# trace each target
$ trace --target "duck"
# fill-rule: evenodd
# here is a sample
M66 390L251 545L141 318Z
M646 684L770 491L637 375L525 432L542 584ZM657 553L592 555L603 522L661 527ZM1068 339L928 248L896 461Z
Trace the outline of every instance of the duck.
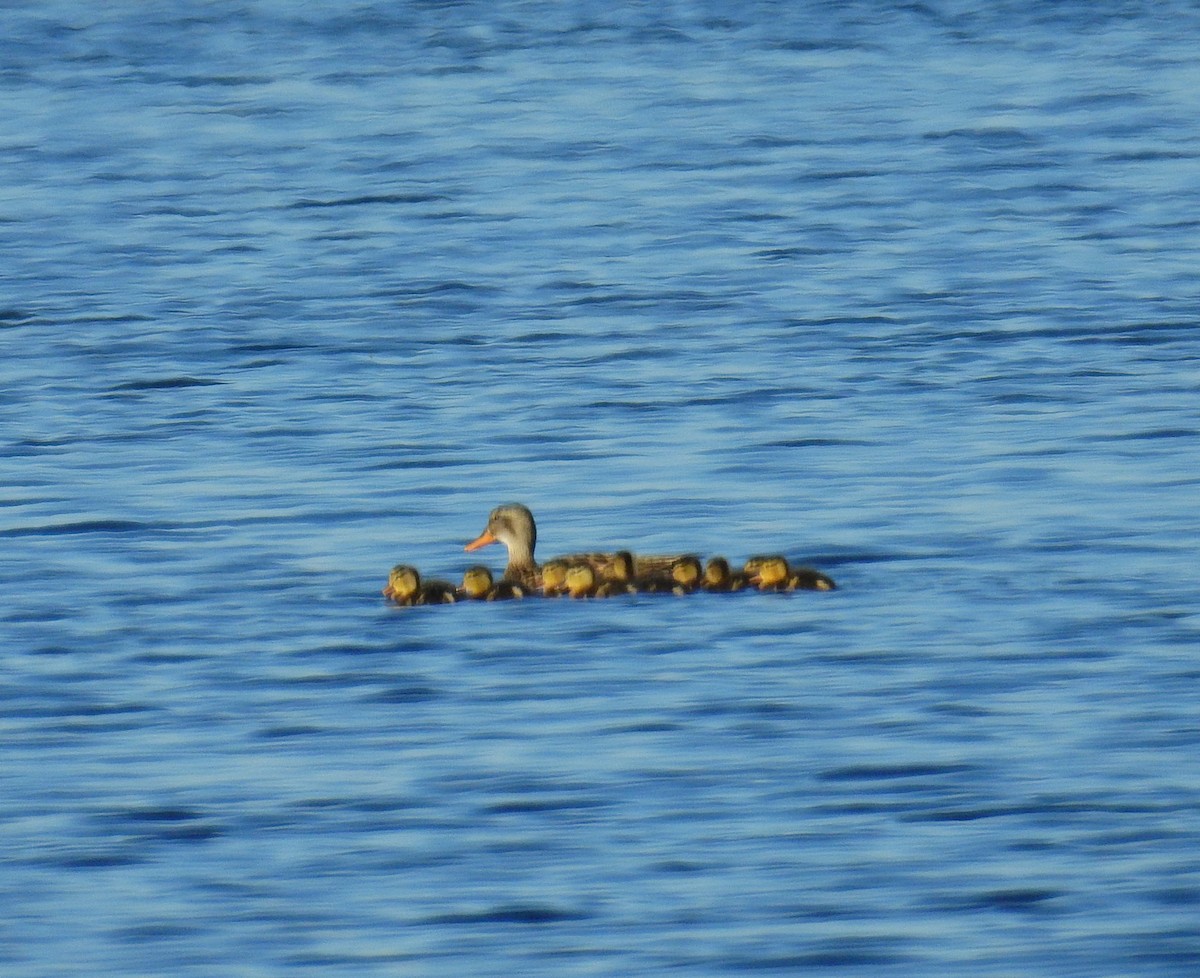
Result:
M836 589L836 584L830 577L814 569L806 567L792 568L785 557L778 555L772 555L767 557L753 558L754 566L750 579L762 591L782 591L805 590L831 591ZM751 561L747 561L747 567L751 566Z
M478 537L465 545L464 550L470 552L494 543L503 543L509 556L503 577L531 588L542 586L541 569L534 558L537 536L536 523L530 510L521 503L509 503L494 508L489 515L486 527ZM617 554L598 552L566 555L556 558L569 565L587 564L601 577L605 576ZM680 555L633 555L635 576L667 572L673 562Z
M389 574L389 580L382 593L396 604L407 606L452 603L458 601L458 590L449 582L438 580L422 582L419 571L411 565L399 564L394 566Z
M711 592L731 592L743 590L748 583L745 573L732 571L727 559L721 556L713 556L706 564L700 586L705 590Z

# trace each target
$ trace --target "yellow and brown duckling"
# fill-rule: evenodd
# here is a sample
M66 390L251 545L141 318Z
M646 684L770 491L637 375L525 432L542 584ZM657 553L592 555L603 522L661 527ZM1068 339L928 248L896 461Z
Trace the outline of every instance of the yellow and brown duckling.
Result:
M699 558L694 555L684 555L672 562L670 569L670 575L673 582L672 591L678 595L690 593L698 588L703 576L703 569Z
M588 563L573 564L567 569L565 577L566 592L569 597L579 599L595 596L597 585L597 578L594 570Z
M519 599L525 597L526 591L521 585L504 579L495 583L490 570L482 565L476 565L467 569L464 573L460 592L466 599L488 601Z
M552 560L543 565L541 569L542 593L544 597L560 597L566 593L566 582L567 564L558 560Z
M709 592L731 592L743 590L749 583L744 572L732 570L726 558L719 556L713 556L706 565L700 587Z
M381 593L386 598L398 604L412 604L420 588L420 575L416 568L406 564L397 564L390 570L388 580Z
M633 590L640 594L662 594L671 593L682 596L696 590L703 573L699 559L692 555L685 555L673 559L664 571L639 576L632 581Z
M462 583L460 590L463 596L469 600L485 600L494 583L491 571L483 565L474 565L464 571Z
M383 595L396 603L405 606L453 603L458 599L457 589L448 582L437 580L422 582L419 571L410 565L399 564L394 566L389 574L388 584L383 589Z
M806 590L831 591L837 589L834 581L826 575L814 569L805 567L791 568L785 557L778 555L754 558L754 567L750 579L762 591L783 591ZM751 562L747 562L748 569Z
M597 585L595 597L610 597L637 592L634 582L635 572L635 559L629 551L618 551L611 556L611 560L607 561L602 572L603 580Z

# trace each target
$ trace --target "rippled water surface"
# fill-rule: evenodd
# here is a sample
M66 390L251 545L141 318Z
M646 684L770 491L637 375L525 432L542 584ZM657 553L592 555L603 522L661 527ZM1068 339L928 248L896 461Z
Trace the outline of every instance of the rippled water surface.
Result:
M0 711L0 969L6 976L533 975L1179 976L1200 970L1200 744L1198 651L1200 100L1195 5L741 4L78 4L49 1L0 11L0 283L2 437ZM514 499L534 509L542 554L614 545L730 555L780 549L835 576L838 592L389 609L378 592L395 561L454 578L493 505Z

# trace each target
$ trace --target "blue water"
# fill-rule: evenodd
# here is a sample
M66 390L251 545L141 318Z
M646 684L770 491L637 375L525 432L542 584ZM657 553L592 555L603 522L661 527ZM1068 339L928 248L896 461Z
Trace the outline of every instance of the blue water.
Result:
M605 976L815 974L878 976L1182 976L1200 971L1200 618L1195 557L1200 528L1200 133L1199 12L1193 4L517 4L45 3L0 10L0 397L4 416L0 490L0 971L6 976ZM378 593L393 562L457 577L492 506L515 499L535 510L542 554L610 546L745 555L779 549L836 577L838 592L394 609Z

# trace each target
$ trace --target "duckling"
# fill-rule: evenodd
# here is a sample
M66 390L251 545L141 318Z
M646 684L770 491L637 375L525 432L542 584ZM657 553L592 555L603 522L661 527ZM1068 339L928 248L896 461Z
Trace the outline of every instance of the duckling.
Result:
M492 574L486 566L480 565L475 565L464 571L462 585L460 591L465 598L472 600L485 600L494 585Z
M678 595L683 595L694 591L699 585L703 572L699 558L693 555L685 555L672 562L670 572L673 583L672 591Z
M568 595L573 598L584 598L594 596L596 587L596 577L594 569L588 564L577 564L570 567L566 572L566 586Z
M416 568L409 565L397 565L390 571L388 584L383 590L383 594L398 604L407 606L449 603L453 603L459 598L456 588L448 582L435 580L422 583L419 572Z
M398 564L393 567L389 573L388 581L382 591L384 597L400 605L413 605L421 587L419 571L410 565Z
M544 597L560 597L565 593L566 583L567 565L561 561L553 560L547 562L541 569L542 591Z
M604 579L598 586L596 590L596 597L607 597L637 592L633 583L635 562L632 554L628 551L623 550L613 554L611 559L606 564L602 572Z
M745 573L731 571L728 561L723 557L715 556L708 561L705 568L701 586L704 590L712 592L728 592L739 591L745 588L748 583Z
M629 582L635 577L635 558L629 550L622 550L614 553L602 569L602 573L605 580L616 582Z
M758 578L760 569L763 563L767 561L771 561L784 558L775 555L757 555L747 559L742 568L742 574L746 577L748 584L756 586L759 584Z
M836 589L836 584L827 576L811 568L790 568L786 558L776 555L760 558L753 579L761 591L819 590L827 591Z
M490 601L516 599L524 598L527 590L521 585L506 579L495 582L489 569L482 565L476 565L467 569L464 573L460 594L468 599Z

